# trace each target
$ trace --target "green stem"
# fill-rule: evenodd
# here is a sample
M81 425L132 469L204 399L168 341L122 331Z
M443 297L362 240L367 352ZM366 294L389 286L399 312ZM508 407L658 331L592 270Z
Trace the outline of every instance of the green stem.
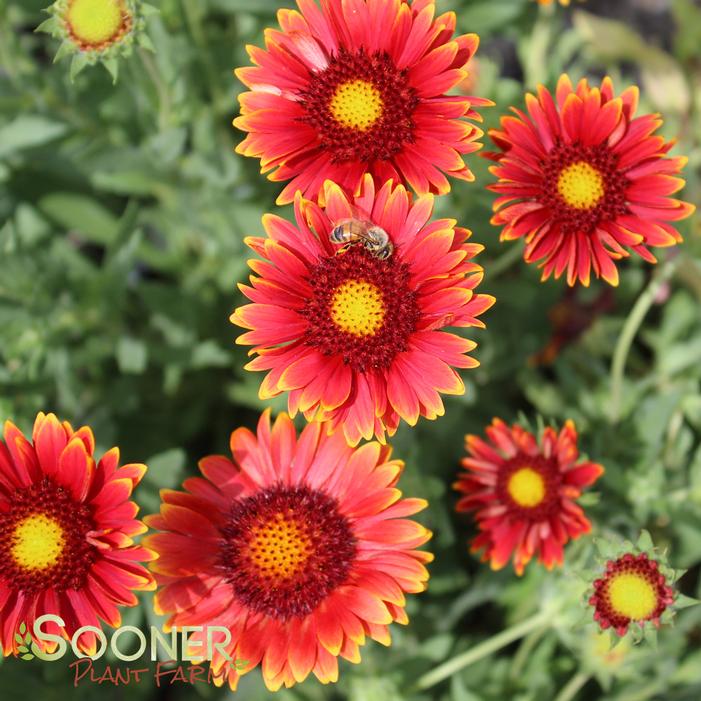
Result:
M521 55L525 76L525 84L529 87L535 87L548 73L548 54L550 47L553 28L553 21L555 14L555 5L540 5L538 16L532 30L531 35L526 45L527 49Z
M205 73L210 94L215 106L215 110L218 110L221 101L221 97L216 67L213 61L208 41L201 20L200 10L195 9L196 3L191 2L191 0L181 0L181 5L189 31L198 50L198 55Z
M548 626L552 616L544 612L540 612L509 628L449 660L427 673L421 676L414 685L415 691L422 691L428 689L463 669L497 651L542 626Z
M620 417L624 372L628 356L633 342L642 323L662 285L671 278L679 259L678 257L664 263L636 302L624 325L615 347L610 374L611 390L610 418L612 423L617 423Z
M642 688L637 689L629 693L623 695L619 697L620 701L646 701L659 693L663 692L667 688L665 681L652 684Z
M514 680L518 679L531 653L535 647L540 641L547 631L547 628L541 628L533 631L527 636L523 640L518 649L514 657L510 673L510 678Z
M11 39L11 33L8 16L9 10L5 8L5 3L0 3L0 17L2 20L0 23L1 30L0 31L0 65L2 65L6 74L15 88L19 91L22 87L21 79L13 50Z
M162 78L159 70L151 54L143 48L139 48L138 52L145 69L155 88L159 103L159 127L162 132L168 125L170 117L171 105L169 91Z
M510 268L520 260L523 254L522 247L517 244L512 244L507 250L494 260L487 268L486 273L490 281L499 276Z
M556 701L572 701L591 678L591 674L583 671L578 671L561 690L555 700Z

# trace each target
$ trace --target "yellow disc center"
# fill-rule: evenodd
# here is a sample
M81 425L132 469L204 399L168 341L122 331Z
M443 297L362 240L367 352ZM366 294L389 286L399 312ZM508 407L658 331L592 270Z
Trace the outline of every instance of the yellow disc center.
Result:
M348 280L336 288L332 297L330 313L332 320L342 331L359 337L372 336L383 326L385 315L385 309L382 292L377 286L364 280Z
M12 555L20 567L32 570L39 570L49 568L57 563L63 551L65 542L63 530L58 521L43 514L34 514L27 517L16 526L12 536Z
M121 0L72 0L69 5L67 15L67 21L73 34L80 40L87 44L101 44L108 41L118 35L122 26L124 6Z
M329 105L330 111L334 119L344 127L361 131L365 131L372 127L382 115L383 109L383 102L381 93L372 83L364 80L356 79L338 85Z
M607 588L611 607L619 615L637 621L648 619L654 612L657 607L658 601L656 589L645 577L635 573L622 573L614 575Z
M524 467L515 471L509 479L507 487L510 496L518 505L527 508L531 508L540 504L544 499L546 490L544 481L541 475L537 471L530 467Z
M283 579L288 579L296 574L305 564L313 552L313 544L307 533L292 520L283 513L277 513L273 519L253 529L248 547L249 558L257 567L261 575L268 578Z
M557 185L559 194L568 205L576 209L584 210L593 208L598 204L605 194L604 179L598 170L585 161L579 161L563 169L559 176Z

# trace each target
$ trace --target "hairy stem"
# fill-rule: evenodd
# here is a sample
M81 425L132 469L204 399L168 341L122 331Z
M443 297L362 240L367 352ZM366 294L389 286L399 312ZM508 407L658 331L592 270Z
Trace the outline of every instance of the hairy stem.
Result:
M540 627L548 626L551 616L542 611L507 629L449 660L423 675L418 679L414 686L414 690L421 691L428 689L463 669L497 651Z
M611 392L610 417L611 423L617 423L620 418L623 384L625 367L630 349L640 327L662 285L669 280L674 272L679 258L675 258L664 263L636 302L624 325L615 347L610 374Z
M560 691L555 700L556 701L572 701L591 678L590 674L579 670Z

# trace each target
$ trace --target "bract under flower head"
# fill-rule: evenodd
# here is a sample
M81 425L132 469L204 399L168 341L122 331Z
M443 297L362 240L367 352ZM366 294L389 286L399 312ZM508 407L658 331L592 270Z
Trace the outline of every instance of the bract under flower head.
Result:
M152 45L145 32L145 17L155 11L153 7L137 0L58 0L46 10L52 16L39 26L37 31L44 31L62 40L54 61L68 55L72 56L71 79L87 66L101 63L108 69L116 82L118 71L118 57L130 55L135 43L152 50Z

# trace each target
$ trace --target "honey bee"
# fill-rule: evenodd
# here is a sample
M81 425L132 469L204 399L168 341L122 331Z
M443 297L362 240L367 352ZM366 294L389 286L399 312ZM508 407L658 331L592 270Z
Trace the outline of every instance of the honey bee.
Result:
M358 218L348 218L336 223L329 236L331 242L344 245L336 252L339 254L344 252L354 245L361 244L375 257L381 260L386 260L392 255L394 248L385 230L369 221Z

